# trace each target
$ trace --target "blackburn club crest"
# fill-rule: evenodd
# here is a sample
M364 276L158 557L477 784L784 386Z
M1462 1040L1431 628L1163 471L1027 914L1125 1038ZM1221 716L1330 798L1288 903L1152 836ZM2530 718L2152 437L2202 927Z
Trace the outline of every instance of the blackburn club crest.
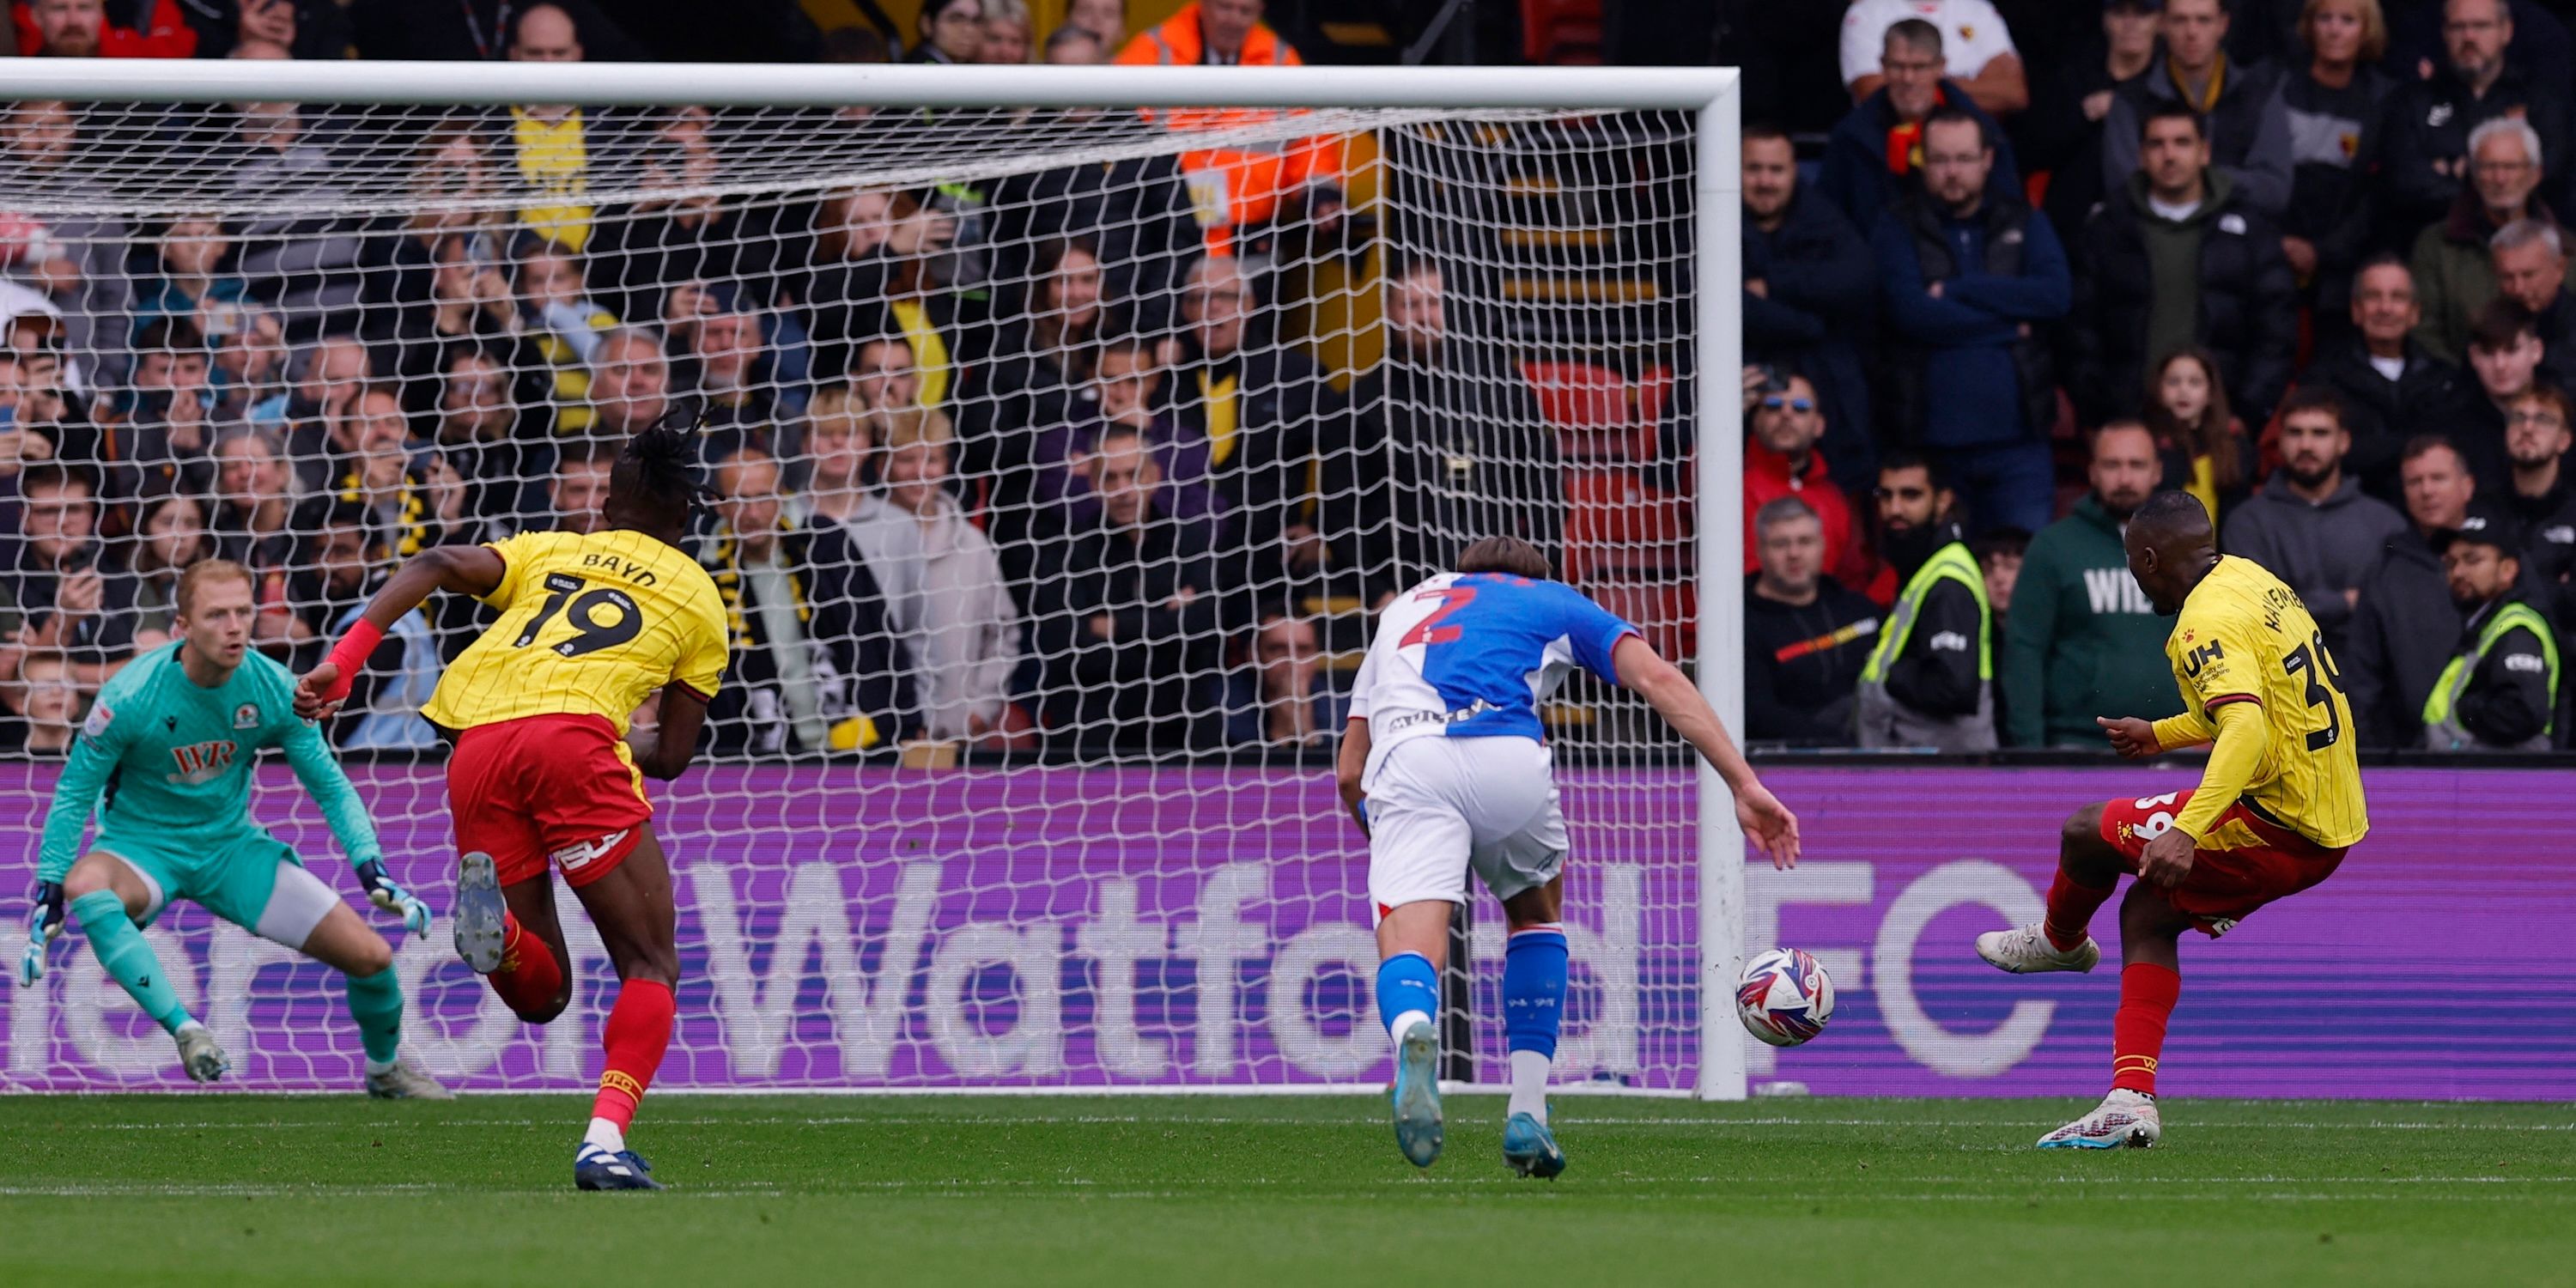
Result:
M247 702L238 706L233 715L233 727L237 730L248 730L258 728L261 722L261 715L257 704Z

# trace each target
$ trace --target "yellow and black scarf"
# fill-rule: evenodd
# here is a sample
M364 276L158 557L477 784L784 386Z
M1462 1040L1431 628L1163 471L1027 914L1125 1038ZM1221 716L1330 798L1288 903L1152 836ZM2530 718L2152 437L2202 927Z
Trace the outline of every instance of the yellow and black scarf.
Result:
M739 539L729 528L718 531L706 568L715 584L726 612L731 648L737 655L756 646L758 642L752 631L745 598L744 578L739 561ZM790 587L799 624L811 626L812 612L804 577L796 570L797 559L783 559L781 571ZM794 526L783 519L777 524L782 545L796 538Z

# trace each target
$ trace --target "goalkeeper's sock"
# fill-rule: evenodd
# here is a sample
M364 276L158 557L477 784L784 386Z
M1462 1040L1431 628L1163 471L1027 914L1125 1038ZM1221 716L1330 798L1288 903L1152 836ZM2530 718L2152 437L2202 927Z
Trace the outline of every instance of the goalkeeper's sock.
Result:
M2179 999L2180 977L2176 970L2156 963L2133 962L2124 967L2121 977L2120 1001L2114 1017L2115 1058L2113 1087L2155 1095L2157 1067L2170 1016Z
M628 1128L668 1046L676 1004L670 987L656 981L631 979L623 983L602 1035L607 1058L585 1143L597 1144L612 1153L623 1150L623 1132Z
M359 1030L369 1072L384 1072L393 1066L399 1051L404 1000L396 971L391 965L374 975L363 977L345 976L348 1009Z
M2116 876L2111 885L2096 888L2076 882L2062 868L2055 873L2046 899L2043 931L2051 946L2062 953L2075 949L2088 939L2090 918L2117 888Z
M1560 924L1539 924L1514 929L1508 937L1503 978L1504 1025L1509 1053L1511 1091L1507 1114L1528 1113L1543 1125L1547 1120L1546 1085L1559 1035L1569 968L1567 939Z
M523 1017L549 1012L563 980L562 968L544 939L526 932L516 918L505 913L502 966L486 977L495 993L516 1013Z
M1428 1022L1438 1012L1438 991L1436 971L1426 956L1408 951L1382 961L1376 980L1376 995L1379 1012L1391 1038L1400 1044L1402 1037L1416 1022Z
M93 951L105 969L145 1012L171 1034L195 1021L180 1002L171 981L147 940L128 914L119 894L103 889L83 895L69 903L72 915L80 921Z

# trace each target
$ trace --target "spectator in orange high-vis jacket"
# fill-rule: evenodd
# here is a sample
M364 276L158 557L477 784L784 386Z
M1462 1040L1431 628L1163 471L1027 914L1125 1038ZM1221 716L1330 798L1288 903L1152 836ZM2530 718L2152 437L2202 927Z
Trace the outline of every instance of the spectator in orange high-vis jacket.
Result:
M1240 241L1282 218L1302 215L1322 226L1336 221L1341 204L1338 142L1330 136L1314 136L1262 145L1194 150L1178 158L1210 249L1221 254L1236 251ZM1261 21L1262 0L1192 0L1165 22L1136 35L1114 61L1122 65L1301 66L1298 52ZM1205 108L1149 111L1145 115L1181 132L1233 129L1278 118L1272 109Z

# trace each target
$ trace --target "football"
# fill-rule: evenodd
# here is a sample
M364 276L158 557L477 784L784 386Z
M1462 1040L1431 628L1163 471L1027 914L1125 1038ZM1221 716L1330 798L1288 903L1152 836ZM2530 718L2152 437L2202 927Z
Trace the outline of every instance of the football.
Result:
M1832 983L1816 959L1804 951L1776 947L1756 955L1747 962L1736 987L1738 1013L1746 1029L1762 1042L1779 1047L1798 1046L1818 1036L1829 1020L1835 1002Z

